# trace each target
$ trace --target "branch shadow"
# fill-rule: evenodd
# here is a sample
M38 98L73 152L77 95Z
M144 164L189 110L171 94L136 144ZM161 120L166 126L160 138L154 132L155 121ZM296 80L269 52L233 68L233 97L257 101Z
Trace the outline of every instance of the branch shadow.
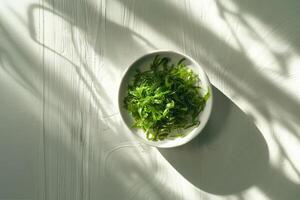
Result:
M299 37L300 31L299 26L297 26L300 15L299 12L300 2L296 0L290 0L286 1L274 0L271 5L270 2L266 0L260 1L256 0L252 1L242 1L232 0L232 2L238 6L243 14L247 14L255 16L265 24L269 26L292 46L296 49L298 54L300 53L300 42Z
M238 37L239 34L235 33L236 29L233 24L230 24L228 17L229 16L233 17L237 20L239 24L245 27L250 35L267 49L272 55L280 67L280 71L274 70L275 71L282 76L283 75L287 77L290 75L288 65L288 60L292 50L287 51L284 47L280 51L278 48L274 49L271 44L266 41L266 37L275 35L280 37L286 41L286 45L293 48L294 53L299 54L299 46L298 42L295 37L298 34L296 32L300 31L296 29L294 24L297 20L297 15L294 9L286 9L290 7L294 8L297 6L290 6L294 4L292 4L285 2L284 3L279 1L272 2L272 9L279 11L284 14L278 16L278 12L270 11L266 12L265 7L261 6L261 2L258 5L256 1L249 2L241 1L229 1L225 2L223 1L217 0L216 5L220 13L220 15L226 24L242 52L246 54L246 48L243 44ZM250 16L255 16L256 20L257 18L261 24L267 27L271 30L263 34L257 30L256 31L253 23L252 26L246 18ZM249 10L248 6L252 7ZM263 4L267 2L262 2ZM295 4L296 2L292 2Z
M57 83L43 82L43 77L50 82L50 77L55 77L57 72L51 70L51 66L46 63L42 64L34 54L30 54L23 41L18 41L15 34L10 27L5 27L0 19L0 33L1 37L6 39L9 45L0 49L0 63L5 62L2 69L31 95L45 104L43 119L37 119L40 123L44 123L45 132L43 137L44 143L44 163L45 167L44 188L38 188L45 190L38 193L44 192L44 198L51 199L63 198L67 196L71 199L84 199L88 191L93 191L91 199L96 199L100 196L104 198L110 198L115 197L119 200L131 191L130 199L140 199L148 196L157 199L165 199L169 197L171 192L164 192L160 191L161 183L144 171L144 167L149 167L147 159L152 160L149 162L157 167L155 157L147 158L141 151L150 153L154 156L156 152L155 148L145 147L141 150L140 144L133 141L125 134L116 135L125 129L122 125L118 126L116 122L114 127L110 127L104 131L106 117L110 120L116 120L117 116L104 116L99 117L99 109L103 109L102 104L99 102L96 109L86 109L77 104L77 101L83 101L84 106L91 103L82 99L72 87L68 87L67 84L63 87L57 87ZM82 84L89 86L90 84L85 78L80 69L90 67L81 59L82 65L79 66L57 51L39 42L35 37L30 38L47 51L49 51L75 68L75 72L79 77ZM128 174L124 174L118 166L121 161L126 167ZM70 98L77 98L70 103L74 103L71 109L64 107L71 102ZM44 9L43 7L34 5L28 10L33 11L35 9ZM125 158L124 154L135 159L124 159L120 161L120 157ZM99 84L100 92L103 85L96 80L94 84ZM48 95L49 99L43 99L44 92ZM91 87L86 88L93 95L93 91ZM117 149L113 145L111 141L118 144ZM151 183L149 187L142 187L147 183ZM46 84L46 91L43 91L43 84ZM118 169L117 173L111 169L114 167ZM16 61L25 60L21 65ZM114 192L117 183L118 193ZM120 180L120 175L124 175L124 179ZM29 77L34 74L35 80ZM96 78L93 73L92 80ZM137 162L135 167L132 162ZM140 162L143 158L146 162ZM93 183L90 186L87 182ZM101 97L106 94L101 93ZM64 180L59 179L64 176ZM65 99L64 95L69 96ZM118 142L115 141L118 136ZM7 50L11 47L11 51ZM127 141L121 143L122 140Z
M77 74L82 82L88 89L91 93L93 100L103 113L103 118L106 118L117 113L107 113L108 109L104 109L101 104L111 105L112 101L108 97L111 95L107 93L107 89L102 85L102 80L116 76L112 66L106 63L104 68L104 58L110 61L115 66L119 66L121 72L133 60L132 57L146 50L133 39L137 38L145 44L152 48L156 48L152 44L141 35L133 31L126 27L118 25L114 22L107 19L102 20L101 13L98 13L95 7L88 5L89 16L93 16L88 23L94 27L90 32L86 20L81 21L78 16L87 14L87 10L83 9L79 9L75 11L64 6L59 1L56 5L51 1L48 6L44 5L30 5L27 12L29 21L28 26L31 39L48 51L54 54L75 68ZM39 11L52 13L55 16L62 18L68 24L71 37L71 45L79 59L80 64L76 64L69 58L58 51L53 47L48 46L38 39L35 24L37 23L34 17L34 13ZM85 33L84 37L101 60L101 63L94 70L88 63L86 59L86 54L90 52L84 49L80 49L80 45L75 38L74 28L78 28ZM104 31L100 31L99 28L104 28L102 24L112 30L108 37L115 38L123 38L123 40L110 39L113 43L106 46ZM82 2L78 1L74 2L69 2L67 1L63 3L71 4L75 3L75 7L78 8L86 5ZM124 56L131 58L124 62L124 59L119 59L119 53L120 51L128 53ZM133 51L124 51L128 46L132 47ZM92 84L87 82L88 81L84 74L87 74L87 77L92 80ZM98 77L95 76L95 70L98 71ZM123 51L120 47L124 47ZM117 110L110 107L110 109Z

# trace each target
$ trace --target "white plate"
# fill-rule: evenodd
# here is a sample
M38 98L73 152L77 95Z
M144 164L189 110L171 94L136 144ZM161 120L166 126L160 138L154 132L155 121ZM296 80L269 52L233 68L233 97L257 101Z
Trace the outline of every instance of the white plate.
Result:
M166 50L158 50L145 55L139 58L130 65L124 74L121 80L118 97L119 110L122 118L124 122L128 128L138 139L144 143L154 146L163 148L167 148L179 146L184 144L190 141L195 137L202 131L208 120L210 116L212 108L213 99L211 85L207 76L202 67L194 60L190 57L182 53ZM211 94L203 111L199 114L200 126L190 128L185 130L185 137L172 138L159 141L149 141L146 137L146 135L143 130L134 128L132 127L133 123L133 118L129 112L124 108L124 98L127 94L128 85L135 75L138 68L142 71L149 68L150 64L153 60L156 55L165 56L170 58L172 63L176 63L183 58L187 58L184 62L188 68L192 69L194 73L198 74L201 82L201 88L202 86L201 94L204 96L209 89Z

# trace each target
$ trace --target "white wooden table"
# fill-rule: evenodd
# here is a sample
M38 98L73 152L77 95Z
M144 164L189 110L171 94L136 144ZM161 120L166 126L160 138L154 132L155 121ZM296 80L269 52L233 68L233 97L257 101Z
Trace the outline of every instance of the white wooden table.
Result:
M180 199L195 200L200 199L261 200L300 200L300 0L258 0L50 0L2 0L0 6L0 200L71 200ZM181 51L193 57L205 68L214 87L214 107L210 121L200 136L182 147L170 149L157 149L138 143L123 125L117 110L117 90L121 75L128 65L136 58L155 49L169 49Z

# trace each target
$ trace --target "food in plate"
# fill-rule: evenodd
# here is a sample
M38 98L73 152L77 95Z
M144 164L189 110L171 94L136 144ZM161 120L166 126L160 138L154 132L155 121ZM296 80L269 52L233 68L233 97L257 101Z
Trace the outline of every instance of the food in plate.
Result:
M183 137L185 134L183 130L200 125L199 115L203 110L210 95L209 89L204 95L202 95L201 81L198 76L185 64L185 58L180 59L175 65L170 58L156 55L153 60L148 69L144 71L137 70L132 80L128 86L127 94L124 99L124 106L131 114L134 120L133 127L143 129L148 140L155 141L163 140L169 138Z

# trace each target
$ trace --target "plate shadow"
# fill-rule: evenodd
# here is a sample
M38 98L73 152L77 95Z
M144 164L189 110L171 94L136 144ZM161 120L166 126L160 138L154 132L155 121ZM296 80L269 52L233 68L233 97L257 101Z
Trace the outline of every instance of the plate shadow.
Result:
M251 120L229 99L213 86L214 104L211 117L208 122L202 133L192 141L186 145L170 149L159 149L160 153L165 157L176 170L194 185L200 189L210 193L227 195L240 192L259 182L261 177L268 171L269 167L268 161L269 159L268 147L262 135Z

